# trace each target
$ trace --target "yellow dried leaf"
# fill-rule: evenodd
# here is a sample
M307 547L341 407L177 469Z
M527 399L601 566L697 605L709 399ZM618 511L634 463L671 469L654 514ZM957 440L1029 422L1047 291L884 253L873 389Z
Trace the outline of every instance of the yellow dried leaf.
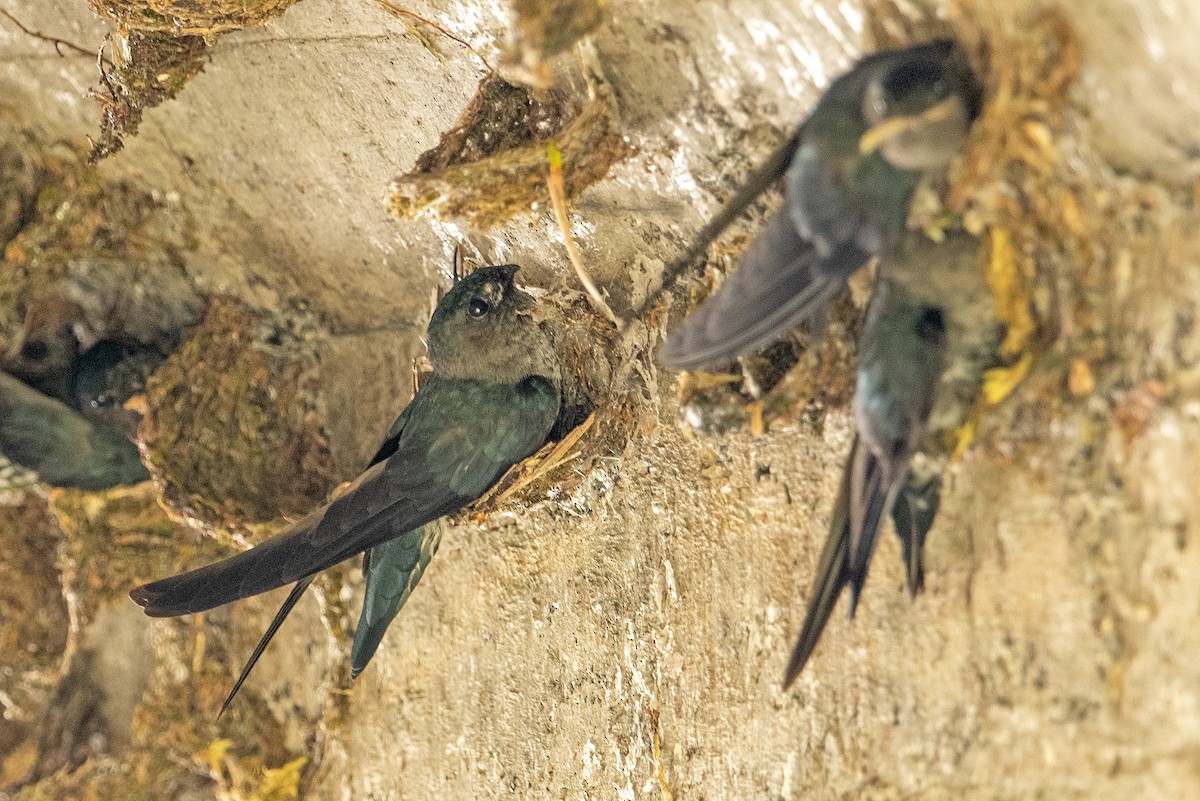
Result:
M263 780L258 789L247 801L292 801L298 797L299 785L302 770L307 761L307 757L302 756L278 768L264 770Z
M1018 266L1015 252L1009 232L1002 228L994 228L991 233L991 256L988 263L987 278L996 308L996 317L1006 328L1005 338L1000 347L1000 355L1010 358L1022 353L1026 349L1035 330L1035 324L1030 309L1030 292L1026 278Z
M1026 353L1013 365L1006 367L992 369L985 372L982 394L986 403L990 405L996 405L1008 397L1028 373L1033 361L1032 354Z
M761 437L765 432L764 409L765 405L764 401L760 400L749 403L746 407L750 417L750 430L753 437Z
M1095 376L1085 359L1077 358L1071 361L1068 377L1068 388L1073 395L1079 397L1090 395L1095 388Z
M1041 164L1048 165L1053 162L1054 152L1053 134L1048 126L1041 122L1035 121L1028 121L1022 126L1022 130L1028 143L1032 145Z
M962 426L948 434L954 443L951 459L956 461L962 457L970 445L973 441L977 428L978 414L971 416Z
M219 775L222 771L222 767L226 759L228 751L232 744L231 740L227 739L217 739L212 742L196 756L207 764L211 772L215 775Z

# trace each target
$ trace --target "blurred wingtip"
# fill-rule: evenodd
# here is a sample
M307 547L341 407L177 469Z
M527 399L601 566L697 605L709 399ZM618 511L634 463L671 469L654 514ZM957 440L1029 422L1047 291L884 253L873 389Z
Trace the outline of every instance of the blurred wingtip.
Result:
M658 362L669 369L679 371L690 371L713 366L720 363L733 362L738 353L727 354L720 350L715 350L711 347L695 348L694 338L696 322L689 326L693 318L689 318L685 323L671 333L665 341L659 353Z
M154 589L154 583L137 586L129 591L129 598L141 608L148 617L168 617L176 614L171 610L158 607L162 594Z
M139 606L145 608L151 603L152 599L150 594L147 589L146 585L141 585L130 590L128 594L131 600Z
M788 690L794 683L804 668L815 649L816 639L811 636L811 632L804 630L798 639L793 649L786 667L782 685L783 690Z

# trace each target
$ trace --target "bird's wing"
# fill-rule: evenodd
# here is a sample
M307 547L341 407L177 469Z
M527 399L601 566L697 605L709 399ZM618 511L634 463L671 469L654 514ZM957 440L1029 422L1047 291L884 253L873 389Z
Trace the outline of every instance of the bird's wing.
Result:
M893 505L896 492L907 470L907 464L896 466L883 463L872 450L860 431L847 468L850 476L848 554L845 569L845 582L850 588L849 616L853 619L878 539L879 529Z
M379 645L388 627L413 591L438 548L441 538L441 527L435 523L411 531L371 549L366 571L366 584L364 602L355 633L351 656L351 675L356 678L367 666Z
M844 145L835 134L829 133L823 136L806 140L796 155L786 175L787 199L786 208L800 236L809 241L822 253L829 253L840 244L853 241L862 216L852 205L852 182L859 160L856 153L846 153Z
M850 494L850 473L849 461L842 478L831 516L830 531L820 556L805 618L787 665L783 685L785 689L793 683L811 656L831 615L847 579L847 569L850 540L849 502ZM861 447L856 437L851 455Z
M901 542L906 574L906 582L911 596L915 596L924 590L924 546L926 537L935 519L940 501L941 475L934 473L922 479L910 472L903 488L898 494L891 515L897 535Z
M396 453L399 446L401 436L409 417L410 411L413 407L411 403L401 413L394 422L377 451L368 464L368 469L386 460Z
M137 447L114 428L94 425L58 400L45 396L5 373L0 372L0 452L13 462L36 472L40 480L55 486L97 491L147 480L150 476L140 461Z
M831 516L829 534L821 554L804 621L785 673L784 685L785 689L795 680L812 654L844 588L851 587L850 613L853 617L861 590L866 579L881 523L886 513L888 493L884 491L881 466L860 437L856 437L843 474L839 491Z
M774 213L742 257L735 271L706 302L670 334L662 349L662 362L673 369L692 369L720 364L774 342L802 320L820 313L845 283L847 278L867 261L868 257L853 247L840 248L827 259L820 259L814 249L798 235L789 214L782 209Z
M765 162L751 173L738 191L722 208L693 238L688 250L665 268L660 288L648 298L642 308L647 308L664 292L670 289L679 275L700 258L711 244L736 220L741 216L752 203L784 175L802 138L802 126L771 154Z
M338 498L260 545L218 563L133 589L130 596L152 616L171 616L201 611L292 583L461 508L484 492L507 468L534 452L544 442L559 410L559 394L552 381L532 376L513 386L473 380L430 379L410 404L393 456L367 470Z
M280 607L271 623L261 637L253 652L246 662L239 676L224 702L218 715L219 718L229 707L259 659L273 638L312 582L315 574L299 580ZM405 408L395 421L368 467L372 467L386 459L396 452L400 436L408 417L410 407ZM382 546L365 552L364 570L369 569L372 554L378 550L387 547L386 543ZM408 535L401 535L400 540Z
M12 461L34 470L50 453L73 447L71 443L79 443L73 456L88 454L79 454L78 447L88 447L90 427L87 421L61 402L43 395L7 373L0 372L0 450Z

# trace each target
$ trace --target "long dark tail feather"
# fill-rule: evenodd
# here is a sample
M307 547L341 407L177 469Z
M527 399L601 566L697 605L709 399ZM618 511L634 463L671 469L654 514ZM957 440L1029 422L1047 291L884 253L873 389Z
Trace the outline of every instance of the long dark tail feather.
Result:
M850 545L850 470L847 466L833 509L829 534L821 554L804 622L786 668L783 684L785 691L794 682L811 656L832 613L842 589L848 581L847 571ZM857 439L854 448L858 447Z
M253 668L287 617L313 580L314 576L308 576L298 581L278 611L272 622L261 638L254 651L246 663L238 679L223 703L217 718L222 716L229 707Z
M847 582L850 591L849 618L854 618L878 540L879 531L888 508L888 472L861 441L857 440L853 451L852 462L858 463L861 459L863 482L861 486L852 487L850 540L851 546L847 569Z
M809 244L798 235L786 210L778 210L769 220L739 261L737 268L712 297L671 333L663 347L661 358L664 364L676 369L692 369L722 363L770 344L804 319L819 316L844 284L847 278L869 258L852 247L840 249L827 260L821 260Z
M289 555L306 547L304 539L324 515L327 507L322 507L293 525L289 530L229 558L186 573L165 578L133 589L129 595L150 617L168 617L203 611L280 587L301 579L303 575L291 575L280 567L288 562Z
M889 474L857 435L844 471L838 496L831 517L830 532L821 556L806 617L785 674L784 689L791 685L810 658L831 615L843 588L849 586L849 618L853 620L878 539L879 529L898 488L887 486Z
M898 537L901 541L903 557L906 570L906 580L910 595L914 597L924 590L924 547L927 535L936 517L940 502L941 476L935 473L923 479L910 475L898 496L891 514Z
M915 514L909 500L907 488L899 494L891 513L894 527L902 548L902 557L906 573L906 583L910 596L914 597L924 590L924 574L923 557L921 553L923 546L922 538L914 517Z
M800 142L800 132L798 131L768 157L767 161L748 176L746 182L713 219L708 222L695 236L687 251L664 269L660 288L650 295L642 306L642 310L648 309L664 293L670 290L680 275L703 255L709 246L731 224L760 196L785 173L795 154Z

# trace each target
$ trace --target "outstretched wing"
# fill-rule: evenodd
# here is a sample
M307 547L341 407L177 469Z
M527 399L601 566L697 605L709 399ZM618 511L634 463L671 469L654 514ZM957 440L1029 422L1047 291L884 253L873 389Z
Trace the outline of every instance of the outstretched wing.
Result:
M482 494L504 471L542 446L558 412L560 395L552 382L542 377L530 377L515 385L432 377L407 408L394 453L362 474L342 496L256 547L212 565L136 588L130 595L150 616L169 616L197 612L292 583L461 508Z
M842 248L826 259L821 259L811 245L799 236L787 210L781 210L774 213L740 260L736 270L705 303L672 332L664 344L661 357L664 364L675 369L693 369L720 364L770 344L804 319L820 314L845 283L847 278L867 261L868 257L853 247Z
M440 524L434 523L406 533L372 549L366 569L366 586L363 606L355 633L351 656L351 674L354 679L364 670L376 651L388 627L408 599L437 550L441 539Z

